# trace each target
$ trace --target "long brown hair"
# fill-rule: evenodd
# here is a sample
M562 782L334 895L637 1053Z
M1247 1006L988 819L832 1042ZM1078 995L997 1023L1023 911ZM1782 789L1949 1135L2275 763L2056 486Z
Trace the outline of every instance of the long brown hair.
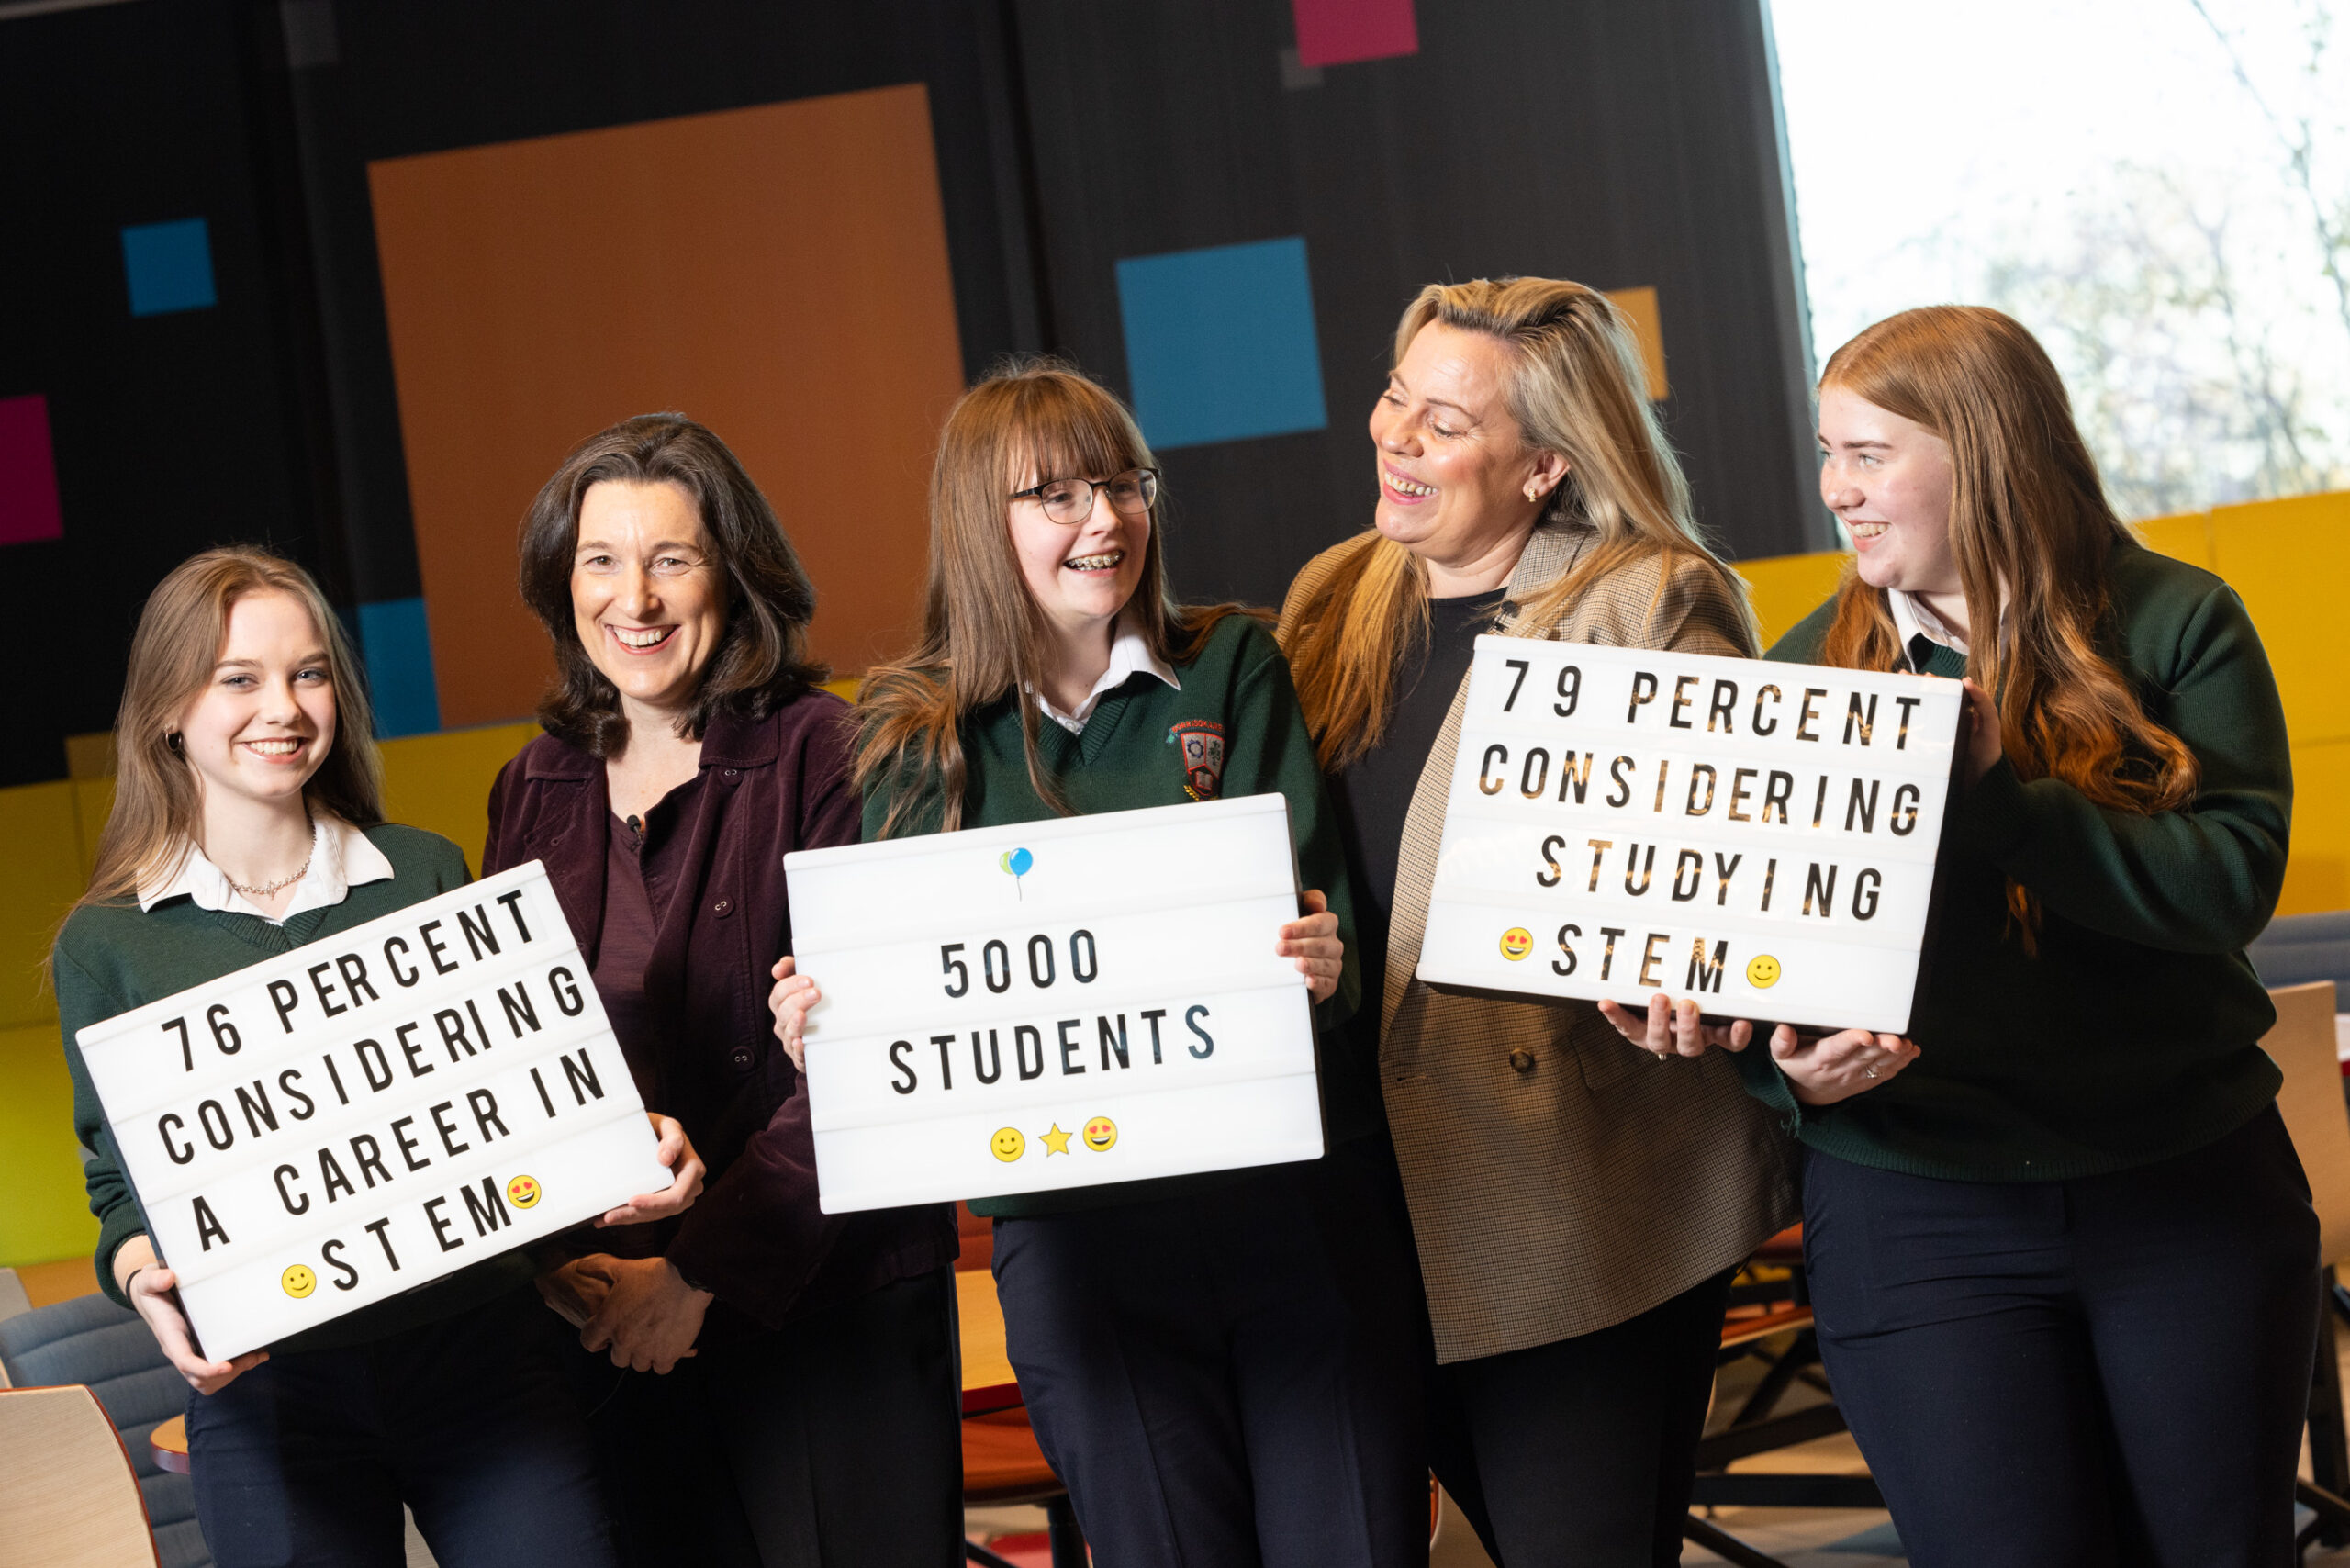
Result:
M615 688L597 668L578 635L570 593L580 510L588 489L601 481L677 484L694 501L726 594L726 622L683 720L681 734L699 739L712 715L724 711L760 720L826 677L827 669L808 656L807 629L816 606L813 588L770 505L725 443L704 426L678 413L662 412L626 419L578 444L539 492L524 520L520 543L521 595L549 633L557 662L557 680L541 703L538 718L545 731L602 759L624 753L630 730Z
M1503 400L1529 448L1561 454L1568 467L1539 523L1588 522L1597 537L1569 571L1516 609L1529 625L1547 625L1592 584L1636 560L1661 556L1660 592L1684 557L1701 561L1741 608L1749 602L1743 582L1711 551L1695 524L1685 479L1648 400L1637 341L1626 319L1604 295L1572 281L1511 278L1427 286L1405 308L1397 329L1392 356L1400 364L1416 333L1434 321L1498 338L1511 352ZM1285 650L1323 767L1337 769L1376 746L1392 714L1398 670L1427 633L1427 573L1418 557L1372 527L1341 546L1330 575L1295 619ZM1748 642L1755 639L1748 610Z
M1105 478L1155 462L1131 413L1114 396L1069 364L1048 357L1010 361L962 396L946 418L931 478L929 568L921 639L906 657L869 672L860 693L856 785L864 793L888 787L895 795L881 835L909 822L925 798L940 801L944 831L959 828L968 771L957 726L962 716L1013 693L1043 687L1053 646L1045 616L1025 584L1009 532L1007 498L1013 490L1052 477ZM1169 598L1161 542L1166 494L1154 503L1140 580L1125 611L1159 658L1175 665L1193 659L1214 624L1238 606L1179 606ZM1029 783L1057 812L1067 809L1044 770L1036 748L1037 710L1025 700L1018 704Z
M2109 610L2108 562L2130 537L2106 498L2094 460L2076 428L2060 375L2036 339L2012 318L1989 308L1943 306L1907 310L1869 327L1833 353L1819 380L1921 426L1948 443L1953 478L1949 529L1968 609L1968 674L1998 700L2004 752L2021 778L2059 778L2100 806L2143 814L2177 809L2195 796L2199 769L2188 746L2146 713L2128 678L2096 645ZM1820 656L1831 666L1894 669L1902 655L1886 590L1868 585L1847 566ZM2029 947L2039 917L2029 890L2010 879L2009 902Z
M287 594L307 608L324 652L337 713L333 741L303 790L308 801L363 828L383 821L381 762L372 737L371 706L349 642L315 581L301 566L258 547L230 547L201 553L174 569L150 595L134 635L116 728L117 766L113 805L100 837L93 874L80 904L135 902L141 884L174 875L200 834L199 795L194 769L173 743L184 713L214 677L234 604L246 598L269 593Z

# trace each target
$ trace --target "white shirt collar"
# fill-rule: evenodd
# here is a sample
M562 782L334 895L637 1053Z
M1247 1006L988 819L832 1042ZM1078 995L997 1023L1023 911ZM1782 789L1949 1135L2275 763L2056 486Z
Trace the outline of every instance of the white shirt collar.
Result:
M1081 733L1102 696L1122 686L1134 674L1147 672L1178 691L1181 684L1173 669L1153 652L1146 636L1130 617L1122 618L1112 647L1109 666L1074 711L1063 713L1042 690L1032 691L1042 712L1073 734Z
M1953 630L1921 599L1898 589L1887 588L1888 604L1906 657L1916 637L1922 635L1931 642L1964 655L1968 652L1964 639Z
M394 878L392 864L360 830L332 814L313 807L313 847L309 864L283 913L269 915L234 889L224 872L192 843L174 877L140 889L139 903L142 912L171 897L185 895L199 908L213 912L244 913L280 925L296 914L341 903L352 887Z

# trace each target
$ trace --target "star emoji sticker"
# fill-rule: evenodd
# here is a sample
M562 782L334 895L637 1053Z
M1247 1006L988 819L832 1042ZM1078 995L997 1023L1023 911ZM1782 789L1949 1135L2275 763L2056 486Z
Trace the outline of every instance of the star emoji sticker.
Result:
M1071 1134L1059 1129L1056 1121L1051 1130L1039 1136L1048 1154L1066 1154L1069 1152L1069 1144Z

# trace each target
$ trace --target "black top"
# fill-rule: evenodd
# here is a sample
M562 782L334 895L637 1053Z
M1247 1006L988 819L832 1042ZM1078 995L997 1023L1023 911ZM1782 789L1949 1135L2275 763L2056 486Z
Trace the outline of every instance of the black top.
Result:
M1429 599L1427 642L1399 669L1395 688L1401 694L1380 743L1337 775L1332 790L1353 884L1364 999L1352 1026L1368 1031L1372 1056L1382 1008L1386 946L1400 858L1401 834L1421 775L1472 661L1475 637L1489 632L1506 590L1497 589L1475 596Z

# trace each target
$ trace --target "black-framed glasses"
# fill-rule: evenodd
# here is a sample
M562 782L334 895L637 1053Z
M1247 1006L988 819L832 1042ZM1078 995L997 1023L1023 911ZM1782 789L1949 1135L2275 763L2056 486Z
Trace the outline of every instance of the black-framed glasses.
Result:
M1034 498L1039 501L1048 519L1059 524L1081 523L1092 511L1096 490L1106 490L1113 510L1128 516L1145 514L1155 502L1158 488L1158 472L1151 467L1135 467L1100 482L1080 478L1056 478L1012 494L1009 499Z

